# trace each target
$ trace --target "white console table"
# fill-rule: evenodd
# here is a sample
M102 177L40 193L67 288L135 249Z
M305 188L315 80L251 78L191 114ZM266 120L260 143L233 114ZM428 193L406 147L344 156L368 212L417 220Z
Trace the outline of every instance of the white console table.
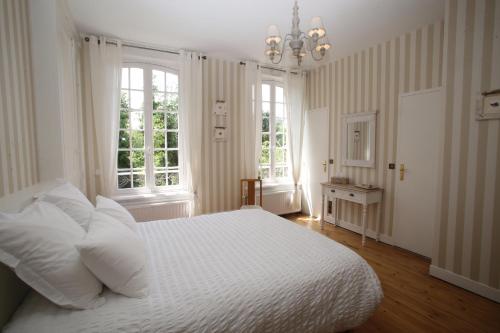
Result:
M325 205L325 199L328 199L332 201L332 215L334 225L337 225L337 200L346 200L352 202L357 203L362 205L362 227L361 231L362 237L362 245L365 246L366 226L366 218L368 205L377 203L376 234L376 240L379 241L379 236L383 190L379 188L369 190L357 187L353 185L342 185L338 184L322 183L322 206L321 229L323 229L327 213Z

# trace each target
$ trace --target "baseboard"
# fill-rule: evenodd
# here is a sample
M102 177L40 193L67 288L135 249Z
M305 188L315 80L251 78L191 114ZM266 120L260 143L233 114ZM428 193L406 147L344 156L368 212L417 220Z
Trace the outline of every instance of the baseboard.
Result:
M336 225L357 233L361 234L361 226L342 220L338 220ZM379 237L379 241L389 245L394 245L394 243L391 236L384 234L380 234ZM376 232L373 230L367 229L366 232L366 237L373 238L371 239L376 239ZM327 223L333 224L333 222L327 221L325 220L326 224Z
M430 265L429 275L430 275L450 283L494 301L500 304L500 289L496 289L480 282L472 280L468 278L445 269L438 267L434 265Z

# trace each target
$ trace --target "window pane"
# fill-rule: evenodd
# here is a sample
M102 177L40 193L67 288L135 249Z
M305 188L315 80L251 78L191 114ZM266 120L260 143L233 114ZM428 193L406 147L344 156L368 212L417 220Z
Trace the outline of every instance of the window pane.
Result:
M178 185L179 183L179 173L175 172L176 173L170 173L169 171L168 176L168 185Z
M163 71L153 70L152 73L152 86L153 92L160 91L165 91L165 74Z
M145 175L143 174L134 174L133 177L133 186L134 188L143 187L145 186Z
M129 69L127 68L122 68L121 81L121 88L127 89L128 87L129 89Z
M281 147L283 147L285 142L284 141L284 135L282 134L277 134L276 137L276 146Z
M263 148L261 154L260 163L263 164L269 164L270 162L269 149L267 148Z
M269 124L269 117L263 117L262 122L262 132L269 132L270 129Z
M174 151L167 151L168 159L168 166L170 167L174 167L178 166L178 151L176 150L172 150Z
M165 133L162 131L154 131L154 148L165 148Z
M279 133L284 132L284 121L280 119L276 119L276 133Z
M178 117L177 113L167 113L167 129L177 129L178 127Z
M131 89L135 89L142 90L143 88L143 69L139 68L131 68L130 71L130 87Z
M263 117L267 117L270 116L270 112L271 108L270 106L270 102L263 102L262 105L262 111Z
M129 128L130 125L129 120L129 113L126 111L121 111L120 114L120 128L125 129Z
M263 134L262 137L262 146L263 150L265 148L269 148L270 146L270 138L269 134Z
M165 109L165 94L156 92L153 96L153 110L161 110Z
M123 148L127 149L130 148L130 140L128 131L120 131L119 134L119 148Z
M178 133L176 132L167 132L167 147L170 148L177 148L178 146Z
M280 163L284 162L284 158L283 149L279 148L278 147L275 151L275 161L276 163Z
M276 118L279 118L284 119L286 117L284 108L284 104L278 103L275 104L276 112Z
M262 101L270 101L271 95L271 88L269 84L262 84Z
M130 94L130 108L138 110L143 109L144 103L144 93L140 91L131 91Z
M135 168L144 168L144 151L132 151L131 160L132 158L132 167Z
M158 186L165 186L166 184L166 174L164 173L156 173L155 176L155 185Z
M129 107L129 95L128 91L122 91L121 94L121 99L120 101L121 105L120 105L122 110L127 111L128 111Z
M164 167L166 166L165 161L165 151L161 150L159 150L154 152L154 166L157 167Z
M125 188L130 188L131 186L131 176L129 175L118 175L118 188L122 189Z
M165 127L165 114L162 112L154 112L153 115L153 129L164 129Z
M276 86L275 90L275 94L276 102L281 103L285 102L284 101L284 92L282 87Z
M144 148L144 133L143 131L139 131L135 130L133 131L132 132L132 148Z
M278 167L277 169L276 167L276 177L283 177L284 175L283 169L282 167Z
M261 176L263 179L271 177L270 176L270 168L268 167L263 167L261 170Z
M142 112L130 112L130 117L131 129L143 129L144 127L144 113Z
M167 93L166 98L166 110L169 111L177 111L178 109L178 95L176 94L171 94Z
M167 91L170 92L178 92L178 75L166 72L166 83Z
M130 167L130 152L128 151L119 151L118 154L117 165L118 169L129 169Z

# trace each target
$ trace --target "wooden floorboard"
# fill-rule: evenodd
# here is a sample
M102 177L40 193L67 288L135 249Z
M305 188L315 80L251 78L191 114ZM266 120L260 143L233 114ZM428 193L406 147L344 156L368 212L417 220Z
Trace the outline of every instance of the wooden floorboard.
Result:
M362 248L360 235L345 229L331 225L327 223L324 230L320 230L319 223L303 215L295 214L284 217L294 222L321 233L353 250L361 256L373 267L381 282L384 293L384 298L381 304L372 317L360 327L356 328L351 332L500 332L500 304L494 302L433 277L428 274L430 264L428 260L420 256L393 246L367 239L366 245Z

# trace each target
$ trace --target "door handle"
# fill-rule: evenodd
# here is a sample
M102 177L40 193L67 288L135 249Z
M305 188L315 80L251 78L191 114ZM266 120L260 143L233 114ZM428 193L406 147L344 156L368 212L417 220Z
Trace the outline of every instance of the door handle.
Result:
M328 171L327 170L327 161L326 160L322 162L324 172Z
M405 164L400 164L400 181L403 181L404 180L404 176L407 169L405 168Z

